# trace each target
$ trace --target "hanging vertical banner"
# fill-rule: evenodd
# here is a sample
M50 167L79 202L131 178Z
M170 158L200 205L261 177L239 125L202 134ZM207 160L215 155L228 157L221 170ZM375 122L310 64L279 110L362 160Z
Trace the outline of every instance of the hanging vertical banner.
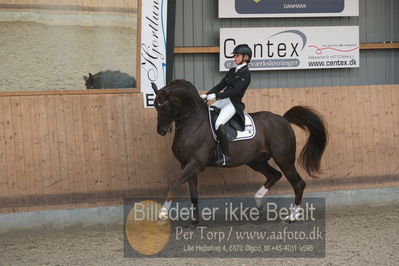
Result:
M338 16L359 16L359 0L219 0L219 17L222 18L249 17L320 17L331 16L329 17Z
M155 97L150 83L155 83L160 88L164 87L166 83L167 32L167 20L168 0L141 0L141 43L139 48L141 52L140 81L141 91L144 96L144 105L146 108L153 107L153 104Z

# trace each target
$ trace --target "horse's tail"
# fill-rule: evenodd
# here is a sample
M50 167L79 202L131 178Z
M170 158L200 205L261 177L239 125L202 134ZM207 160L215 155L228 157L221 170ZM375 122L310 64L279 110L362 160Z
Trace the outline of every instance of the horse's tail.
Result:
M313 174L320 172L320 162L327 143L327 131L320 115L318 115L315 111L308 107L300 106L294 106L283 115L289 122L296 125L305 130L307 129L310 134L306 143L300 154L299 159L299 163L306 171L311 177L318 177Z

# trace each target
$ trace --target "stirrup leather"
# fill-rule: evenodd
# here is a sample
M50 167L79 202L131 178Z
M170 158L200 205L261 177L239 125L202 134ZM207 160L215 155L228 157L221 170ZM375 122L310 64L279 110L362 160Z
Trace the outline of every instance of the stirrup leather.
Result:
M222 153L221 159L220 157L216 162L217 165L221 165L225 166L230 160L230 158Z

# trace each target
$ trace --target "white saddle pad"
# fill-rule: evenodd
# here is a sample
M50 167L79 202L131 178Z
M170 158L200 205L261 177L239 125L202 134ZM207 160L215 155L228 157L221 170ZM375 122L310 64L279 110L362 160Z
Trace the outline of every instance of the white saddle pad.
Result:
M244 131L237 131L237 137L233 140L234 142L236 141L252 139L256 134L256 128L254 122L252 118L249 114L245 113L244 112L245 122L245 127ZM209 120L211 124L212 133L215 140L217 140L217 136L214 130L214 125L212 125L211 113L211 109L209 109Z

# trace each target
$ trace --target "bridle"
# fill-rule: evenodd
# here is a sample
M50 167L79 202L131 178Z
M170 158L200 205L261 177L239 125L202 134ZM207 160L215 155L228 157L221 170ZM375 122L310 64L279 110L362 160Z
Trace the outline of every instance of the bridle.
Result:
M156 85L152 84L154 90L157 96L159 91L163 91L166 95L165 101L161 103L157 101L155 103L155 107L159 110L158 108L162 108L171 103L169 114L167 115L160 115L159 111L157 117L158 123L164 123L163 127L166 125L171 126L172 123L175 122L175 132L179 132L182 128L184 129L190 122L198 120L192 119L185 119L187 118L197 111L197 108L193 108L193 109L185 113L180 116L177 116L178 110L178 106L172 101L168 95L169 89L167 86L159 90L156 89ZM202 101L200 108L208 108L207 101ZM199 123L198 128L203 124L204 120L201 120L201 123ZM180 132L184 134L184 130ZM155 99L158 100L160 99Z
M172 116L174 115L166 116L162 116L158 115L157 120L163 122L167 123L165 124L170 124L173 122L178 122L181 120L186 118L192 114L195 110L195 109L192 110L178 117ZM159 107L162 107L169 103L170 103L175 110L175 105L169 100L171 99L168 99L162 103L159 103L155 104ZM183 124L178 127L176 127L176 131L177 130L181 127L185 125Z
M165 116L163 117L158 115L157 120L163 122L167 123L168 124L172 123L175 119L174 117L170 116ZM170 101L169 97L167 97L167 100L162 103L156 103L157 108L158 107L162 107L168 104L169 103L173 105L171 106L174 106ZM169 90L166 86L164 88L159 91L163 90L166 94L167 94Z
M158 115L157 120L163 122L167 123L168 124L172 123L175 119L174 116L170 115L172 116L162 116Z

